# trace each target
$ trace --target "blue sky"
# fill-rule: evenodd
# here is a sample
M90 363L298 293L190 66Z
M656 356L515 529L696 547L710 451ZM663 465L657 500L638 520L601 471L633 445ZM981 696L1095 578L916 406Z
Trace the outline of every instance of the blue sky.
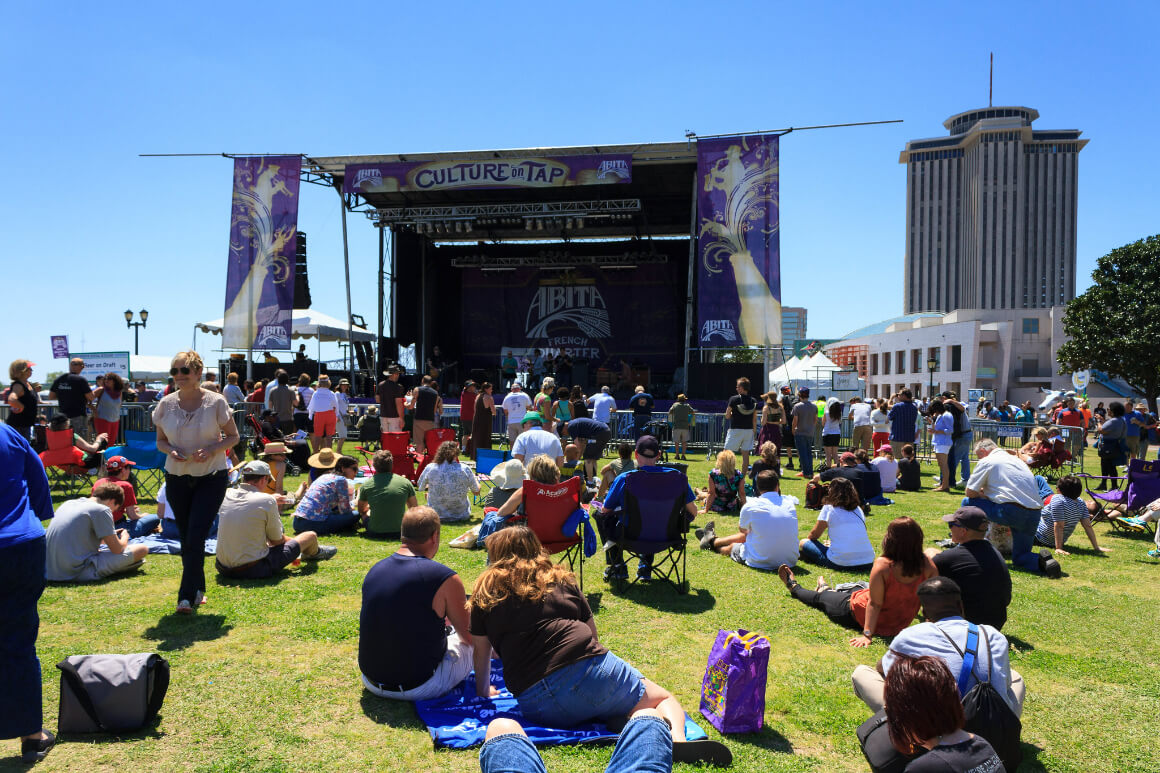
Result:
M68 333L73 350L123 350L133 345L121 311L149 309L140 352L167 355L192 343L193 322L222 316L232 162L223 158L138 158L139 153L219 152L336 155L681 140L686 128L707 134L901 117L905 124L791 134L781 142L781 207L783 304L807 306L811 336L832 337L901 311L905 175L896 158L907 140L942 135L944 118L987 103L988 53L995 52L994 103L1038 108L1037 128L1079 128L1091 142L1080 156L1078 271L1081 292L1097 257L1119 245L1159 231L1155 131L1160 122L1160 98L1153 34L1160 16L1154 4L1028 4L977 2L942 10L931 4L652 3L349 3L320 10L316 3L203 3L184 7L128 3L107 5L7 4L0 17L0 142L9 155L0 204L5 333L0 339L0 364L24 356L39 363L38 376L64 365L51 359L49 335ZM345 311L338 195L304 184L299 227L308 233L314 307L341 317ZM366 219L357 213L350 218L354 312L373 318L377 237ZM197 335L204 354L221 338Z

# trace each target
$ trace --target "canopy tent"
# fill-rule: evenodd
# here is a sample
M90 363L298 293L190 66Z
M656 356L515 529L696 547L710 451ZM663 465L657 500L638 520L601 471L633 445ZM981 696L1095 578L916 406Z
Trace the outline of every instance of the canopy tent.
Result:
M818 352L811 356L804 355L788 359L783 365L769 372L770 389L777 389L783 386L789 386L794 390L804 387L809 388L812 394L833 392L832 373L844 370L822 352ZM860 387L864 384L860 378Z
M292 320L292 339L316 338L324 342L344 342L348 340L347 325L337 319L318 311L309 309L294 309ZM221 334L224 322L224 318L206 322L195 323L195 328L207 333ZM373 333L361 327L352 325L353 340L372 342L375 337Z

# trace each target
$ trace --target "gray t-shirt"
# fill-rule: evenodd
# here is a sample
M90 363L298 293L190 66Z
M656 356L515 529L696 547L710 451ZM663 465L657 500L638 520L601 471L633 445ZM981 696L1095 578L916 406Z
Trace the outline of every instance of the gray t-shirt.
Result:
M799 401L793 408L791 412L791 419L796 417L797 423L796 429L794 434L799 435L806 435L813 436L815 432L815 427L818 416L817 411L817 407L814 403L807 401Z
M116 534L110 509L88 498L70 500L61 505L50 522L46 536L46 579L50 581L67 582L79 577L96 554L103 538Z

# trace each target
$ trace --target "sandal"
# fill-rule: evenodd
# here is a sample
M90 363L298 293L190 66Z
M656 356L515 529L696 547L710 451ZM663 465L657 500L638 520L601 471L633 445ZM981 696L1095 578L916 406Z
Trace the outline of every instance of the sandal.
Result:
M793 573L791 568L787 565L783 564L777 570L778 576L788 589L792 591L793 587L798 584Z
M673 762L694 763L700 762L719 767L729 767L732 762L732 754L728 747L721 742L707 739L693 741L673 742Z

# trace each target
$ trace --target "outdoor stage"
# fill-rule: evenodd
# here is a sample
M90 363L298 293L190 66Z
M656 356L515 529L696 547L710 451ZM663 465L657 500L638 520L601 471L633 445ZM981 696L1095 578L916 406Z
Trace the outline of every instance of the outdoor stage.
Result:
M576 362L572 380L590 388L626 373L664 394L681 387L693 338L694 216L697 175L697 147L687 143L304 159L304 171L339 188L350 211L363 211L380 230L380 261L383 304L378 322L382 361L393 358L395 344L416 343L416 359L421 365L438 345L445 360L458 362L452 379L460 382L479 369L495 382L504 351L566 353Z

